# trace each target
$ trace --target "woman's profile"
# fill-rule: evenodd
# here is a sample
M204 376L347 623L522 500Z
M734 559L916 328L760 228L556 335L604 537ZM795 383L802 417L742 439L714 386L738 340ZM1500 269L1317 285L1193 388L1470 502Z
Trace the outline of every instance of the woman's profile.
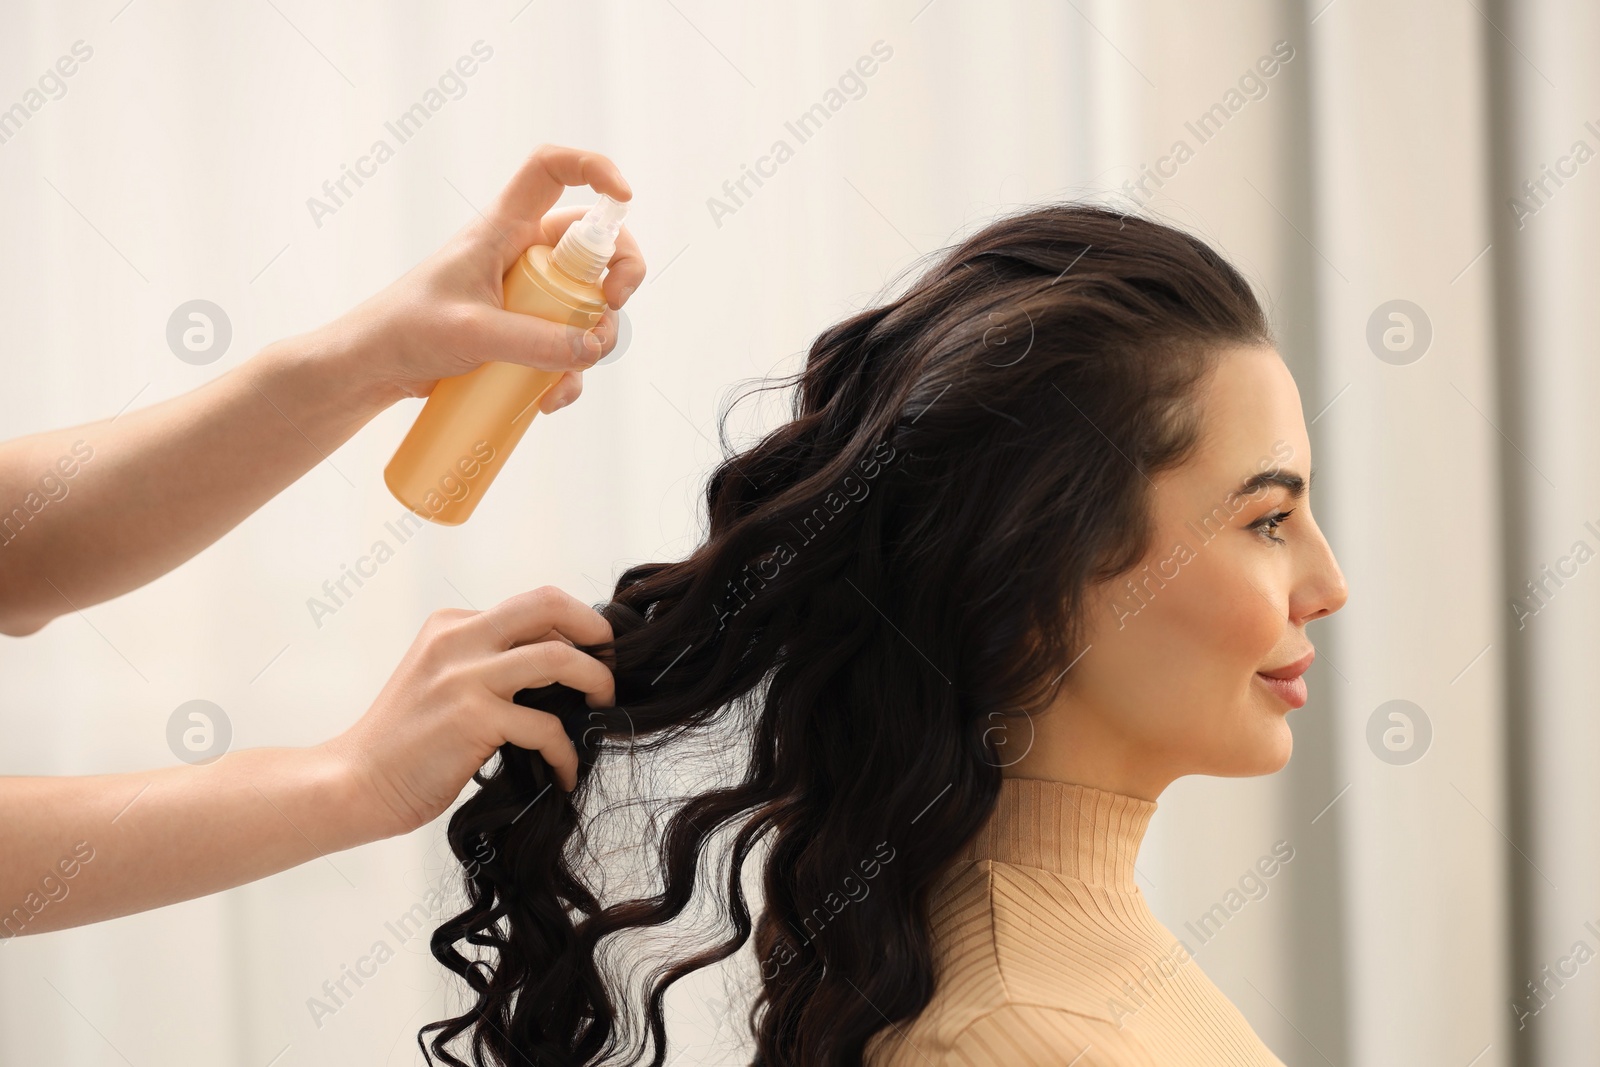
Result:
M1307 699L1303 675L1314 655L1305 625L1344 604L1346 583L1310 511L1311 453L1298 393L1248 282L1202 240L1151 220L1082 204L1055 204L1000 218L948 250L900 295L823 330L796 379L792 419L718 465L707 486L708 533L688 559L629 567L602 610L613 640L575 650L605 660L615 676L616 704L592 708L564 687L523 691L517 702L561 713L581 752L579 787L563 794L538 756L507 745L450 822L451 847L467 869L468 906L436 931L432 951L471 987L465 1012L423 1030L425 1049L447 1064L669 1063L664 996L679 978L744 950L760 978L749 1021L758 1065L1278 1064L1278 1060L1149 908L1134 878L1138 848L1162 790L1181 775L1269 775L1290 758L1289 713ZM725 776L671 802L627 796L606 769L711 737L739 746ZM648 840L596 840L590 818L606 799L656 805L664 821ZM611 947L700 915L686 950L681 935L630 972ZM598 870L598 853L619 847L656 882L617 889Z

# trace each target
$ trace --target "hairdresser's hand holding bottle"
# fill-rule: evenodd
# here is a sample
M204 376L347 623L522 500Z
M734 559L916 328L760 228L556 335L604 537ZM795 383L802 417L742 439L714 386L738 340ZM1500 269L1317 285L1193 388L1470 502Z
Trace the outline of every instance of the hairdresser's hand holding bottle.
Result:
M597 326L585 332L502 308L502 276L528 246L555 243L584 209L551 210L567 186L586 185L617 200L631 200L631 190L614 163L598 153L546 145L536 149L494 201L434 254L373 297L327 325L271 344L244 362L190 393L93 423L0 443L0 500L23 501L62 457L73 457L70 507L46 507L29 520L26 535L8 539L0 556L0 634L28 635L60 615L119 596L166 573L208 546L338 448L373 417L399 399L427 394L438 380L463 374L486 362L522 364L563 374L538 402L549 413L578 398L584 370L613 349L617 340L617 311L643 280L646 268L627 226L620 227L602 286L609 308ZM117 551L103 550L113 530Z
M308 748L240 749L208 764L93 777L0 777L0 900L21 909L0 914L0 939L90 923L221 891L351 847L413 830L440 816L478 769L505 742L538 752L552 766L563 790L576 785L577 754L557 716L511 702L516 691L558 682L583 693L592 708L614 702L613 677L606 665L574 648L610 640L610 625L597 612L561 591L546 588L515 596L483 612L448 610L434 613L364 717L332 741Z
M642 282L646 267L633 236L623 225L601 286L610 307L600 325L586 332L502 309L502 276L529 246L555 245L568 227L586 213L582 206L550 211L566 186L585 185L618 201L630 201L632 191L615 165L604 156L569 148L541 146L485 213L468 224L443 247L390 286L323 329L357 387L367 389L383 407L399 398L426 396L439 379L458 376L492 360L567 372L539 404L546 414L574 401L581 391L582 371L611 351L618 337L617 311Z

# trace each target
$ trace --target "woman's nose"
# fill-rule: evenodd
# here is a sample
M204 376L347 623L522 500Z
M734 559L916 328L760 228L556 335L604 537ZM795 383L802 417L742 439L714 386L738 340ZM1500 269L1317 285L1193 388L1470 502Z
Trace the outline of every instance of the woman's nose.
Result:
M1302 621L1308 622L1331 614L1343 607L1348 598L1348 585L1328 543L1319 529L1316 536L1317 554L1312 563L1301 596L1303 607Z

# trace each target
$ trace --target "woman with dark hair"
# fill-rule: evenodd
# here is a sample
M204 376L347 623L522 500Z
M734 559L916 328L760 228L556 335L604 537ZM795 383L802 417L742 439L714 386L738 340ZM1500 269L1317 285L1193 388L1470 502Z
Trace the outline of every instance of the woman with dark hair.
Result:
M612 638L565 650L613 671L615 704L558 685L517 694L517 702L561 718L578 751L577 789L545 795L555 776L538 755L508 745L449 823L452 848L467 867L468 907L437 930L432 951L476 993L465 1013L423 1029L426 1051L461 1066L449 1045L465 1035L475 1064L668 1062L663 998L676 980L752 945L761 983L750 1015L758 1065L1275 1064L1279 1062L1149 909L1134 879L1137 849L1162 789L1183 774L1258 775L1280 770L1291 752L1287 713L1306 702L1307 623L1342 606L1346 584L1309 510L1310 447L1297 392L1248 283L1202 241L1154 221L1066 203L1001 218L949 251L902 295L824 330L797 378L793 419L719 465L708 483L709 534L687 560L630 567L601 611ZM657 880L642 893L605 893L591 835L608 766L712 735L740 746L729 778L675 802L657 841L631 849ZM637 993L624 987L611 936L646 933L697 915L708 899L720 924L697 949L653 965ZM760 869L758 907L746 897L746 867Z

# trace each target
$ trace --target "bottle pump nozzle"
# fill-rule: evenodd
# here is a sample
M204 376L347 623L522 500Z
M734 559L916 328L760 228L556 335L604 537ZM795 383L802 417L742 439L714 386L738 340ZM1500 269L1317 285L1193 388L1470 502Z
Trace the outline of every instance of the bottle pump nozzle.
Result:
M578 281L591 285L597 282L605 266L615 252L617 235L629 204L600 193L598 202L580 219L569 226L551 253L551 260L555 266Z

